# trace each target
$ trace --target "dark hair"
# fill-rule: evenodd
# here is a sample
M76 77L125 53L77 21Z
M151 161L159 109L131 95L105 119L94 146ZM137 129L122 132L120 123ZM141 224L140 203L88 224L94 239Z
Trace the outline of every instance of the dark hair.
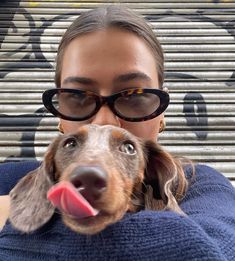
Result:
M164 57L162 48L160 44L153 31L144 18L136 14L123 5L111 5L107 6L104 6L82 13L69 27L63 36L58 49L55 76L55 83L58 88L60 86L61 76L61 68L64 52L68 44L75 38L88 33L113 27L128 31L135 34L139 37L143 39L151 49L155 58L156 64L156 68L158 75L159 84L159 88L162 88L163 83L164 79Z

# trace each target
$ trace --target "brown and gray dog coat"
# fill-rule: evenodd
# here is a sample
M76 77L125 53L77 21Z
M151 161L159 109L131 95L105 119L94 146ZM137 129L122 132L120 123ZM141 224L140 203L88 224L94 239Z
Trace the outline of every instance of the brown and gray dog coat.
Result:
M23 178L19 182L11 192L10 221L17 230L29 233L39 228L51 219L55 208L47 198L48 191L56 184L62 181L71 182L92 207L99 211L98 215L79 219L61 211L63 221L66 225L76 232L84 234L94 234L99 232L109 225L114 223L121 219L127 211L134 212L145 209L156 210L172 210L184 214L178 204L186 191L187 183L181 164L158 144L152 141L139 139L124 129L108 125L104 126L91 125L80 128L76 133L58 136L50 145L39 168L29 173Z

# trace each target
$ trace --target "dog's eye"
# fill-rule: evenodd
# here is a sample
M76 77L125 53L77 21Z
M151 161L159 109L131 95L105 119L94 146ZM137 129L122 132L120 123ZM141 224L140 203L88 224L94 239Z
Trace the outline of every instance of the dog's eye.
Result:
M128 142L124 143L120 146L120 151L121 151L127 154L132 155L136 154L136 150L134 145L132 143Z
M73 148L77 146L77 142L76 139L72 138L70 138L66 140L63 145L64 148Z

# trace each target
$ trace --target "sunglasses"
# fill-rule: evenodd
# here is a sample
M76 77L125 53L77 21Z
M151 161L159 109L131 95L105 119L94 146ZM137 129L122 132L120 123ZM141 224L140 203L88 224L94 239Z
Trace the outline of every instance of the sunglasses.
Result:
M138 89L136 88L124 90L109 96L102 96L90 91L84 91L76 89L58 88L46 90L43 94L42 99L44 105L53 115L66 120L73 121L83 121L88 119L95 115L103 105L107 105L115 115L124 120L134 122L146 121L156 117L165 111L169 104L169 96L167 92L157 89Z

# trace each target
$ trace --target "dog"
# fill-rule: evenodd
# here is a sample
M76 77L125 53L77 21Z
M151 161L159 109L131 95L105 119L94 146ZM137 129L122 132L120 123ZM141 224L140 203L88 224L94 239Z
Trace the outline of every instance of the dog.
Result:
M61 211L63 223L78 233L89 235L99 233L109 225L121 220L126 212L136 212L144 209L153 210L171 210L184 215L178 204L185 194L188 184L184 174L183 168L179 161L155 142L138 138L124 129L110 125L100 126L91 124L80 128L76 133L60 135L49 145L43 161L39 168L29 173L19 181L10 193L10 211L9 220L15 228L25 233L30 233L41 227L49 221L56 209L48 198L48 191L54 186L64 182L71 183L77 193L81 194L93 209L97 210L97 214L86 217L79 218L65 211Z

